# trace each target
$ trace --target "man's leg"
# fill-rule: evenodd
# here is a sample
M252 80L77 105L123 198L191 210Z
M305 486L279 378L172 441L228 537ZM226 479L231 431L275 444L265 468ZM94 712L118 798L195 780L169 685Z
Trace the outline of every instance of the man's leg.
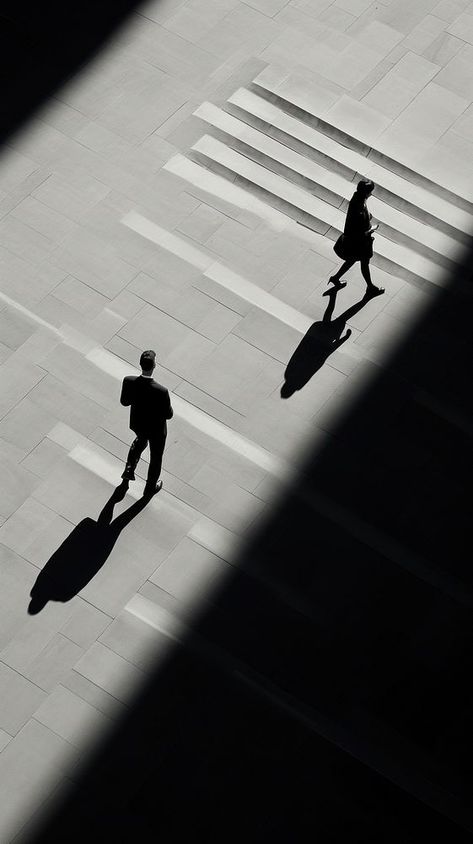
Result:
M154 438L150 438L150 461L145 491L148 492L158 491L156 489L161 471L163 454L165 445L166 437L161 436Z
M142 453L148 444L148 439L146 435L137 434L130 448L126 463L125 469L121 477L126 480L135 480L135 470Z

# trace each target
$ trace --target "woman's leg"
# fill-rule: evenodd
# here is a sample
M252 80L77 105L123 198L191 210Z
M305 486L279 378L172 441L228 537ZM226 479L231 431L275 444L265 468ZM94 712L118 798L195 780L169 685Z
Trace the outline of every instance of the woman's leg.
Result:
M384 293L384 288L377 287L373 284L370 273L369 259L361 260L360 265L362 275L367 285L367 292L374 294L374 293L379 294Z
M356 262L355 259L346 259L339 269L339 270L329 279L335 283L337 283L340 279L354 264Z
M373 285L370 273L369 260L361 260L360 265L361 272L364 279L368 287L372 287Z

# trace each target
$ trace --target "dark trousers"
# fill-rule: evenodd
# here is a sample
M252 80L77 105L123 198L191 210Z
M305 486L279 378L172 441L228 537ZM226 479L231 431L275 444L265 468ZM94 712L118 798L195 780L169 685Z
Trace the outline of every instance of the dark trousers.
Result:
M134 471L143 452L149 442L150 452L150 460L147 479L147 485L152 486L156 485L160 475L163 455L166 439L166 434L160 434L156 436L140 433L137 434L130 448L126 464L126 468Z

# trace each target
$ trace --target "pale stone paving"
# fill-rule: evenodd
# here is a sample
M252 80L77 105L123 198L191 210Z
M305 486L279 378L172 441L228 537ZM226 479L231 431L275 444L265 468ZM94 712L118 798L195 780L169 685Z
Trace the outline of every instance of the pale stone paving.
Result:
M72 772L94 737L111 727L158 658L184 635L193 613L231 571L238 548L300 462L307 442L327 443L339 416L369 380L460 259L473 217L473 17L468 3L349 0L212 0L157 0L142 7L107 48L6 146L0 159L0 457L3 481L0 494L1 611L0 637L0 840L10 842ZM164 459L164 490L123 529L102 569L69 602L49 602L38 615L27 615L30 591L42 567L83 519L96 519L119 481L130 439L126 412L119 405L119 382L145 347L157 348L156 378L170 388L175 408ZM354 178L361 172L379 182L378 212L393 231L378 234L379 255L386 260L372 271L387 294L370 302L348 322L352 334L300 392L283 402L279 394L287 361L313 321L320 320L329 301L321 296L338 262L331 248ZM365 286L355 266L336 304L336 316L361 298ZM116 516L140 499L146 467L142 462L138 480L114 510ZM318 131L317 119L335 129L332 135ZM409 181L408 168L420 178Z

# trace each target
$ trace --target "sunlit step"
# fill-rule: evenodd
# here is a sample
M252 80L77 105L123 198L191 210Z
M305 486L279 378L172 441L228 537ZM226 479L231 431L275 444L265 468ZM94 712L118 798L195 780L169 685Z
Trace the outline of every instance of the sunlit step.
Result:
M433 178L422 171L422 159L413 168L401 160L390 155L388 142L387 148L383 150L383 138L364 138L353 132L351 120L348 125L344 125L343 117L339 117L340 123L336 125L331 121L331 116L324 108L320 114L320 99L311 95L311 89L300 76L271 64L261 71L250 86L254 92L280 106L282 110L292 114L335 140L340 141L344 146L355 150L414 184L424 188L430 193L437 195L456 207L473 214L473 204L470 193L459 194L451 189L447 172L442 176Z
M217 171L226 173L231 180L238 178L244 180L248 188L264 193L266 200L301 223L335 239L344 228L345 214L341 211L313 196L306 191L249 159L212 137L205 135L194 145L191 150L204 161L210 169L215 167ZM443 287L450 279L450 273L442 267L408 248L379 235L376 239L376 251L374 263L389 272L421 285L432 284Z
M469 243L473 228L473 215L420 186L397 174L311 127L251 91L241 88L228 99L229 107L236 107L238 116L243 120L256 121L258 127L272 134L287 145L299 146L303 143L305 153L318 156L324 167L340 173L350 180L356 179L357 175L370 178L375 182L378 196L391 205L417 219L436 228L465 243Z
M329 170L245 123L210 103L205 101L193 114L230 137L230 144L253 160L302 186L321 199L337 207L346 207L346 202L353 192L354 185L351 180ZM448 235L412 218L374 196L370 201L370 206L375 218L383 224L383 234L389 238L401 243L450 269L462 260L463 250L458 241Z

